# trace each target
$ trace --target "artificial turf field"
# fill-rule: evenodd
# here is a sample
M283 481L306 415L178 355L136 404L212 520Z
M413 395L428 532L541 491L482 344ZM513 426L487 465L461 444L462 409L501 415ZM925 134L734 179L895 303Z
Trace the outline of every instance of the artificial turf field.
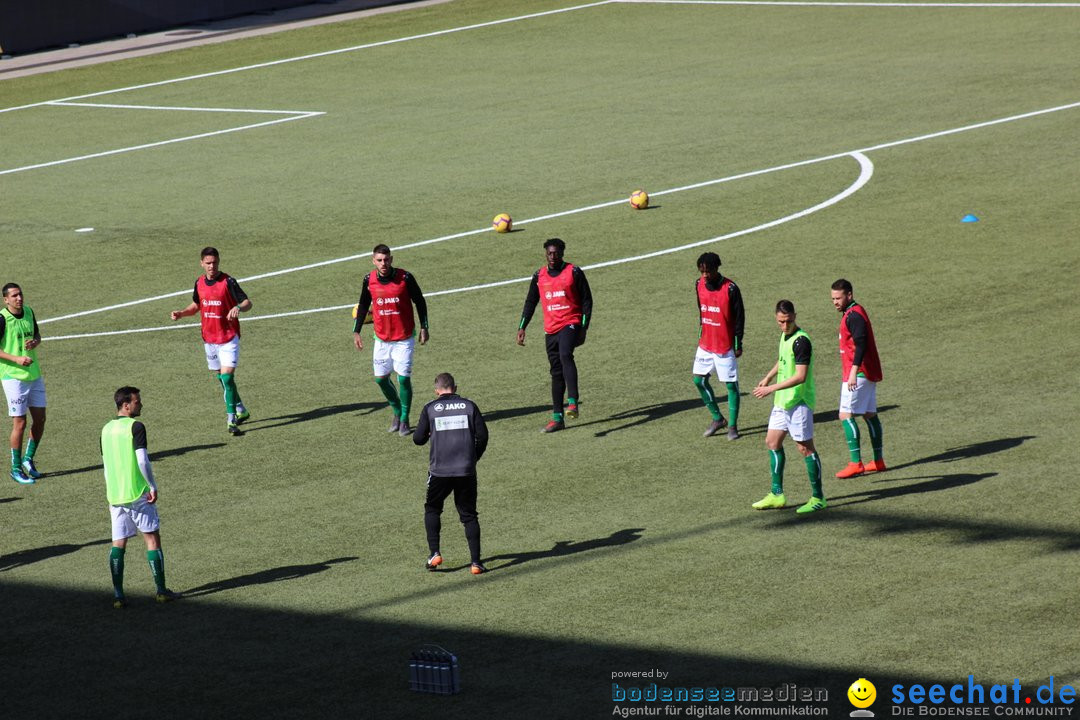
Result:
M612 673L662 669L666 686L826 687L830 715L847 715L846 688L862 676L878 685L877 715L889 715L891 686L963 682L1080 685L1080 644L1074 626L1078 572L1076 307L1080 6L594 3L457 0L443 5L0 83L0 225L7 257L2 280L19 282L40 320L50 413L35 486L0 489L0 655L6 717L588 718L612 716ZM428 295L432 341L415 354L416 413L438 372L449 371L488 417L492 443L478 470L486 575L474 578L453 508L444 513L443 547L451 572L425 573L422 507L427 450L385 433L390 415L371 376L370 353L353 350L349 312L375 243L386 242ZM749 509L769 488L764 432L770 404L748 393L776 359L775 302L789 297L816 348L817 436L829 509L808 517ZM191 597L157 607L139 539L128 546L126 612L109 608L108 519L97 439L119 385L140 386L160 496L168 584ZM567 260L586 267L595 299L594 326L578 355L583 415L563 433L541 435L550 397L539 317L521 349L513 341L529 274L543 263L543 239L565 238ZM696 335L695 258L715 250L747 301L740 441L700 437L709 419L690 380ZM840 375L830 283L846 276L872 317L886 375L878 390L889 472L835 481L848 456L836 414ZM168 312L187 304L203 245L214 245L255 304L245 318L238 386L254 417L240 439L226 435L221 401L191 319L169 328ZM459 654L464 692L451 698L407 691L409 652L435 642ZM789 440L786 492L793 503L809 495L804 466ZM634 212L624 200L638 186L652 192L653 208ZM486 228L497 212L513 214L516 232L499 236Z

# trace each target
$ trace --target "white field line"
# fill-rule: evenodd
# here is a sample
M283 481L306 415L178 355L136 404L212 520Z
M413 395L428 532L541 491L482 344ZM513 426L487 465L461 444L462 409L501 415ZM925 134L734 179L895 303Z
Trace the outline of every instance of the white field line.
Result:
M715 185L732 181L832 160L837 158L889 148L1030 118L1080 107L1080 102L1076 102L917 136L824 156L663 190L651 193L655 197ZM123 308L189 294L189 289L164 294L45 319L39 319L39 325ZM240 282L247 282L369 257L370 251L352 255L259 274L239 279ZM614 200L545 215L514 222L518 226L624 204L625 198ZM494 231L489 227L451 234L394 247L395 252Z
M614 0L602 0L595 2L558 9L533 13L507 18L392 39L303 55L239 67L102 91L53 100L5 108L0 108L0 113L27 109L58 102L77 100L207 78L313 59L380 47L467 31L491 27L509 23L564 13L609 4Z
M51 101L47 105L95 108L173 111L212 112L299 115L324 114L314 111L281 110L263 109L247 109L203 107L165 106L155 106L124 104L94 103L87 103L60 101Z
M323 115L323 112L305 112L301 114L262 122L175 138L78 156L8 169L0 171L0 176L53 166L67 164L90 159L103 157L141 150L210 137L263 127Z
M1007 8L1011 9L1040 8L1080 8L1080 3L1058 3L1048 2L1044 3L1034 2L1030 3L1012 2L995 3L991 2L863 2L822 2L787 0L610 0L615 3L628 4L652 4L762 6L827 7L840 8L844 7L911 8Z
M820 211L845 199L861 189L872 178L874 167L872 162L860 152L848 153L860 164L860 173L856 180L846 189L822 202L808 208L762 224L704 240L640 255L611 260L582 266L586 270L596 269L649 259L701 246L715 243L777 226ZM65 335L45 338L51 340L62 340L97 337L182 328L198 328L199 324L189 323L180 326L174 325L125 330ZM427 293L425 297L448 295L528 282L531 276L522 277ZM243 318L243 322L307 315L349 309L353 304L286 312Z

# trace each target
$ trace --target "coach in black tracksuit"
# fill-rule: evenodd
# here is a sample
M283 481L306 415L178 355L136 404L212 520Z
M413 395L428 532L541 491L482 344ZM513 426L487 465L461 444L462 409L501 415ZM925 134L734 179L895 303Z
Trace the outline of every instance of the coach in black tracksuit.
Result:
M435 380L436 400L428 403L421 412L413 436L415 445L423 445L431 438L429 475L425 505L425 527L431 555L427 563L427 569L434 570L443 562L440 550L441 515L445 500L453 491L455 504L463 525L471 556L471 570L474 575L487 571L481 563L480 530L476 508L477 490L476 464L486 449L488 436L485 420L474 402L458 395L454 377L448 373L440 373Z

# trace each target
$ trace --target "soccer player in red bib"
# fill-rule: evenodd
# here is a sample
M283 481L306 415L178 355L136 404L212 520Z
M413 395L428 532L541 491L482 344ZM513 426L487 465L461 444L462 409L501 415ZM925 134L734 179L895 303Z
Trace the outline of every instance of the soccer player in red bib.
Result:
M227 419L227 430L232 435L243 435L238 425L251 417L241 399L235 383L235 370L238 364L240 336L239 312L251 310L252 304L235 279L219 270L219 251L213 247L206 247L201 252L201 264L204 274L199 277L195 284L191 303L182 310L170 312L173 321L200 313L202 334L208 367L223 388Z
M842 380L839 413L850 455L850 463L836 474L836 478L849 478L868 472L880 472L886 469L883 455L882 426L877 414L876 386L883 378L882 370L871 322L865 309L853 299L853 286L847 279L840 279L832 284L831 293L832 304L841 315L839 330L839 345L842 368ZM861 454L859 426L853 416L863 416L869 431L874 460L863 465Z
M359 351L364 350L361 329L367 313L371 309L375 336L373 354L373 368L375 380L393 410L394 418L388 431L406 437L414 431L409 423L413 392L411 379L417 315L419 320L419 343L424 346L429 338L427 307L422 292L413 275L406 271L392 266L393 257L387 244L378 244L372 250L372 258L375 269L364 277L353 330L355 347ZM397 372L400 395L389 378L391 371ZM416 317L413 312L413 304L416 309Z
M541 432L549 433L564 429L564 418L574 419L578 417L579 388L574 349L584 343L592 312L592 299L590 287L582 269L564 261L565 242L558 238L551 238L544 243L547 264L533 274L517 332L517 344L524 347L526 329L538 304L542 303L546 346L552 382L553 416Z
M734 282L720 274L721 259L715 252L705 252L698 258L697 265L700 275L695 286L700 316L699 341L694 363L694 383L713 419L703 436L710 437L728 425L727 439L734 440L739 438L737 426L740 400L738 380L737 358L741 356L745 317L741 292ZM720 382L726 385L730 423L722 416L709 381L714 370Z

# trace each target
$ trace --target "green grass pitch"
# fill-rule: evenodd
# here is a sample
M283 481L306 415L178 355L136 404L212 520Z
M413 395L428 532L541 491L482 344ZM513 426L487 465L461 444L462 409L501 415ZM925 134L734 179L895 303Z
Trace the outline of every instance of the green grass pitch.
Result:
M612 673L662 669L670 686L826 687L832 716L847 715L846 688L862 676L878 685L877 715L888 714L890 686L962 682L1080 685L1077 633L1077 398L1078 151L1080 7L948 7L614 2L575 7L556 1L460 0L375 17L0 83L0 232L5 240L3 282L18 281L41 320L49 415L37 486L0 485L0 659L5 717L591 718L612 716ZM415 354L416 409L430 398L434 374L449 370L488 416L492 444L478 471L486 576L468 575L466 545L452 507L444 513L443 548L452 572L426 573L422 512L427 452L385 432L390 416L371 377L370 353L352 349L349 311L378 242L386 242L430 297L431 342ZM811 517L749 509L769 488L764 430L770 405L748 393L776 359L775 302L789 297L814 342L819 399L816 432L830 508ZM140 539L128 546L126 612L109 608L108 523L97 438L119 385L140 386L160 493L168 584L192 597L156 607ZM529 274L543 263L542 240L563 237L567 260L586 267L595 298L594 328L579 355L583 415L566 432L545 436L550 383L538 318L523 349L513 343ZM697 321L692 292L697 254L714 249L745 294L747 312L740 441L700 437L709 419L690 380ZM840 375L830 283L846 276L873 319L886 375L879 388L888 473L836 481L848 453L835 415ZM246 436L232 439L191 319L169 328L168 311L185 305L208 243L250 295L237 385L253 414ZM459 654L464 692L451 698L408 692L408 654L428 642ZM800 504L809 494L802 462L789 441L786 491ZM650 191L653 208L634 212L625 201L636 187ZM497 212L512 214L516 231L500 236L487 229Z

